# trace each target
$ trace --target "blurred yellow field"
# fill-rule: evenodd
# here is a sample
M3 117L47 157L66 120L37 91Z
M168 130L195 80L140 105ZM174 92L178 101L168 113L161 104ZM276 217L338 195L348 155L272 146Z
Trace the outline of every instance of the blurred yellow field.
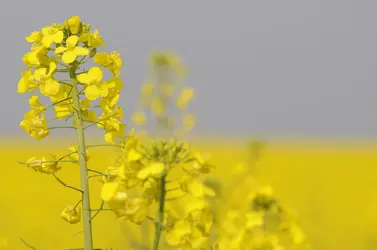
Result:
M377 200L375 194L377 190L377 166L376 144L350 141L337 143L328 141L308 142L296 141L298 142L280 142L267 144L256 167L256 173L261 182L272 186L280 200L296 212L300 218L301 223L314 249L330 250L335 249L375 249L377 242ZM3 175L0 194L1 200L0 213L2 225L0 228L1 244L8 245L3 249L26 249L18 237L22 237L28 242L39 249L74 248L82 245L82 237L74 235L80 232L80 224L71 225L62 220L59 216L60 211L68 204L75 204L79 198L77 194L59 184L52 176L39 174L16 162L26 160L33 156L41 156L49 153L64 154L65 143L43 145L36 143L19 147L13 143L9 146L4 140L0 156L3 161ZM211 152L211 162L217 167L213 175L226 182L231 180L231 172L235 169L236 164L246 160L249 154L244 142L238 141L228 142L224 140L210 140L204 143L200 141L192 142L203 152ZM136 236L124 235L120 221L110 212L104 211L93 222L95 245L99 247L113 247L113 249L127 249L127 240ZM90 151L89 168L103 170L110 164L115 151L107 148L100 148ZM58 176L68 184L79 186L79 181L73 173L79 169L76 165L66 164ZM93 207L99 206L99 197L100 187L94 179L91 189ZM135 234L139 233L140 229L135 229Z

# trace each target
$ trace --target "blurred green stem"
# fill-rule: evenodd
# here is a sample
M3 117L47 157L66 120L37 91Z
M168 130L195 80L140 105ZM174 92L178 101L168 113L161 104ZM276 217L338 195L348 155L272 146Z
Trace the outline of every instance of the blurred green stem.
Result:
M161 177L160 183L160 187L159 206L158 214L159 214L158 220L155 225L156 225L156 229L153 247L153 250L158 250L160 240L163 229L164 215L165 200L166 190L166 179L167 173L164 173Z

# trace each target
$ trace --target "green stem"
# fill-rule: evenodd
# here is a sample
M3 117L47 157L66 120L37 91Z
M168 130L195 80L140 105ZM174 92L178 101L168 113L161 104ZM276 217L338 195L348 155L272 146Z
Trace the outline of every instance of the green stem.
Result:
M80 103L78 85L76 78L76 67L72 67L69 71L70 75L70 80L73 87L71 95L72 97L75 110L74 114L75 118L75 124L77 133L78 149L79 158L80 174L80 178L82 194L82 212L83 220L84 242L84 250L93 250L92 227L91 220L91 216L90 197L89 192L88 173L86 159L86 150L84 133L83 126L83 118L81 110Z
M165 200L166 190L166 179L167 173L164 173L161 178L160 183L160 187L159 206L159 212L158 221L156 221L155 226L156 224L156 229L153 247L153 250L158 250L160 240L163 229L164 215Z

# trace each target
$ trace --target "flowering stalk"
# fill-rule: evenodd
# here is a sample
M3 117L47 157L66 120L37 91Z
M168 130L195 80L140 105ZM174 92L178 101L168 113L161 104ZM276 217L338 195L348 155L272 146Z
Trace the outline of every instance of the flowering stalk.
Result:
M92 231L91 218L91 211L89 189L88 176L88 172L86 160L86 151L84 131L83 128L82 111L80 103L77 83L76 76L76 67L74 66L69 69L70 77L70 81L72 85L72 94L71 92L75 112L74 113L76 130L77 132L78 152L80 172L80 180L82 192L82 215L83 219L84 241L84 246L85 250L89 250L93 249Z
M59 158L51 154L47 157L40 159L33 157L26 162L20 162L35 171L52 176L62 185L81 194L81 200L74 206L69 205L61 212L60 217L72 225L83 221L84 243L84 250L93 250L92 228L91 222L103 208L103 200L98 211L91 209L88 179L94 176L88 176L88 171L105 176L102 172L86 168L89 159L88 148L104 145L92 145L88 147L85 143L84 130L96 126L105 131L104 140L113 147L116 140L123 137L125 126L121 121L123 116L122 108L116 105L118 101L123 84L119 77L122 61L118 52L114 51L110 53L97 52L97 48L105 45L98 30L91 31L90 24L83 23L78 16L73 16L61 24L53 24L45 27L40 31L33 31L25 40L31 44L31 51L24 55L23 60L28 69L23 71L21 79L18 84L17 92L22 94L27 93L34 93L29 99L30 109L25 115L20 125L27 133L38 140L41 140L49 135L51 130L66 128L75 129L77 137L77 145L68 148L69 153ZM81 189L70 185L61 180L56 173L62 169L61 163L70 162L78 164L80 172ZM74 116L73 126L48 126L49 122L67 121ZM53 104L43 105L40 101L37 89L44 96L49 98ZM86 70L81 67L92 58L96 66ZM114 76L107 80L103 79L103 72L106 68ZM57 79L58 73L69 73L69 80ZM47 110L53 108L55 117L46 119ZM98 116L97 108L101 108L102 114ZM97 212L92 216L93 211Z

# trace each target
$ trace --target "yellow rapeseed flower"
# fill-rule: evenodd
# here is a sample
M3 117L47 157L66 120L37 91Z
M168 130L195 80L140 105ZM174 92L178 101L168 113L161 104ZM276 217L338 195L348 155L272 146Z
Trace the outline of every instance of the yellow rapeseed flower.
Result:
M81 26L81 21L79 16L72 16L72 17L65 21L64 25L66 29L69 29L72 35L76 35L79 34Z
M74 35L71 36L66 39L66 47L62 46L59 46L55 51L56 54L62 54L62 60L63 62L68 64L73 62L76 60L77 56L84 56L89 54L89 50L86 48L80 46L76 46L79 40L78 36Z
M64 35L63 31L62 30L63 27L60 25L55 25L49 26L42 28L42 33L43 35L41 43L45 48L49 48L52 44L53 43L59 44L63 41Z
M107 68L115 77L118 77L120 73L120 70L122 66L122 61L120 57L120 55L118 51L114 51L110 53L97 53L94 58L94 61L95 63Z
M64 208L60 215L61 218L71 224L75 224L79 222L80 222L81 218L81 209L78 207L74 208L76 207L70 206L66 206L66 208Z
M43 36L43 33L40 31L34 31L30 33L25 39L27 42L32 43L41 44Z
M188 104L194 97L194 89L192 88L185 87L181 92L179 98L178 96L177 102L176 104L178 108L183 110L187 109Z
M144 125L146 121L146 117L144 113L145 112L137 112L133 113L133 114L131 118L132 122L139 126Z
M88 73L83 73L77 76L77 80L82 83L86 84L85 89L85 93L86 97L90 100L96 100L99 96L106 97L108 94L108 87L102 82L101 81L103 77L103 75L102 70L98 67L91 67L93 68L89 69Z
M36 90L38 87L38 83L35 81L31 70L29 68L29 70L21 72L22 76L18 84L18 87L17 92L20 93L25 93L27 92Z
M56 95L59 91L60 85L58 81L52 76L56 68L56 64L54 62L50 62L49 68L47 72L47 68L40 68L34 71L34 78L39 84L40 90L43 95L48 96L52 96Z

